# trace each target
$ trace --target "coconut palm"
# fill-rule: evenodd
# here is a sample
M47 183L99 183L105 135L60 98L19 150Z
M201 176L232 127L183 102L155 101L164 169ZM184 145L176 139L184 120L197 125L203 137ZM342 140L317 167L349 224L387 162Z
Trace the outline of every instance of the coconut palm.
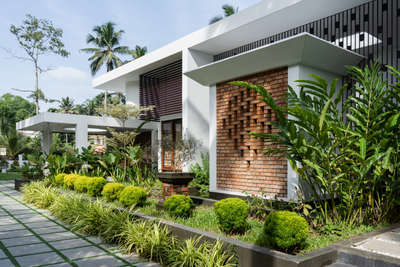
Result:
M235 14L238 13L239 9L239 7L234 8L232 5L226 4L222 6L222 8L224 12L224 16L218 15L220 16L216 16L211 19L209 24L212 24L217 22L221 20L225 17L225 18Z
M147 48L146 46L142 47L138 46L140 45L136 45L135 49L133 50L131 54L132 54L133 58L136 59L143 56L147 53Z
M67 96L67 97L61 99L59 107L59 112L72 114L73 112L74 114L74 102L71 98Z
M12 130L9 134L0 136L0 146L4 147L6 148L6 152L9 159L14 160L14 163L15 167L18 163L18 155L22 154L28 151L29 149L29 138L25 137L18 133Z
M84 52L94 54L88 58L88 61L91 61L90 67L92 75L95 75L100 69L104 65L106 66L107 72L113 70L113 69L122 65L122 60L116 55L126 55L132 53L128 46L119 46L120 41L121 37L124 32L123 30L115 31L115 23L111 22L108 22L100 26L95 26L93 29L93 34L89 33L87 37L87 44L92 44L96 47L80 49Z

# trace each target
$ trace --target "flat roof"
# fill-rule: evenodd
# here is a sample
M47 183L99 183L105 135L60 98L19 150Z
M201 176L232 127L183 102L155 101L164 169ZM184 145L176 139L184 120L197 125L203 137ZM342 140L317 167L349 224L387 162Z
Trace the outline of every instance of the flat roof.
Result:
M196 31L164 46L146 55L96 78L92 82L93 87L99 89L124 91L126 83L130 81L138 81L139 75L182 58L182 52L186 49L193 49L207 54L214 55L240 46L293 28L339 12L369 1L368 0L280 0L264 0L257 4L241 11L239 13Z
M260 72L286 66L301 65L312 67L332 73L342 75L346 73L346 65L357 65L364 57L354 52L345 49L308 33L301 33L301 34L290 37L223 60L211 63L183 73L187 76L203 85L214 85L218 83Z
M87 123L88 127L93 129L88 133L103 132L108 128L122 129L122 122L116 118L108 117L90 116L84 115L66 114L58 113L44 112L16 123L16 130L31 131L42 131L45 129L49 129L53 132L74 132L77 123L83 121ZM136 129L145 121L136 119L138 120L127 120L125 127L127 129ZM142 127L143 130L152 130L157 129L159 122L149 122Z

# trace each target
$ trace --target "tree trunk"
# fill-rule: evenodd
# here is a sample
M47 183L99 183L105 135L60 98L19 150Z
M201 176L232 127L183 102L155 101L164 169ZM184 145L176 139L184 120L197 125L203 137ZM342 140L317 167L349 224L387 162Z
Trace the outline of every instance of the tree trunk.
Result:
M40 114L39 113L39 94L38 89L39 91L38 80L38 69L37 62L35 62L35 86L34 90L35 102L35 107L36 115Z

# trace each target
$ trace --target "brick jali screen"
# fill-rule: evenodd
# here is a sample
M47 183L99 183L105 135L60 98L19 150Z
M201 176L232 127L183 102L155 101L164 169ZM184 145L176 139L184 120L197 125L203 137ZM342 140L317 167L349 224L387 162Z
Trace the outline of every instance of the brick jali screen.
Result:
M276 132L277 129L271 125L271 121L276 119L275 115L269 107L259 99L259 97L255 91L235 86L226 82L217 85L217 188L221 190L254 193L261 189L265 190L270 194L285 198L287 195L287 160L276 157L268 157L264 155L263 150L264 145L262 141L249 135L250 132ZM287 93L288 83L288 73L287 68L282 68L274 70L236 79L237 80L245 81L264 86L280 105L284 105L285 101L281 98Z

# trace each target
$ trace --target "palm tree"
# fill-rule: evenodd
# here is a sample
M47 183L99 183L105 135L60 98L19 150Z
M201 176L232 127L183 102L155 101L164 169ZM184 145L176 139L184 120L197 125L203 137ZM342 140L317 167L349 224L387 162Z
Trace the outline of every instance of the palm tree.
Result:
M132 54L133 58L136 59L143 56L147 53L147 48L146 46L142 47L138 46L140 45L136 45L135 49L133 50L131 54Z
M67 97L61 99L59 107L59 111L63 113L67 113L71 114L74 113L74 102L71 98L67 96Z
M238 13L239 9L239 7L234 8L232 5L226 4L222 6L222 8L224 12L224 17L220 15L218 16L216 16L211 19L209 24L212 24L217 22L221 20L225 17L225 18L235 14Z
M7 156L12 160L14 160L14 165L17 166L18 164L18 155L22 154L28 151L29 149L29 138L25 137L18 133L12 130L9 134L0 136L0 146L4 147L6 148Z
M96 47L80 49L81 51L94 54L88 58L88 61L91 61L90 68L93 76L98 72L103 65L106 65L107 72L108 72L122 65L122 60L116 55L124 55L131 54L131 51L128 46L119 46L120 41L121 37L124 32L123 30L115 31L115 23L111 22L108 22L100 26L95 26L93 29L93 34L89 33L87 37L87 44L92 44ZM107 107L107 92L105 92L104 99L104 106Z

